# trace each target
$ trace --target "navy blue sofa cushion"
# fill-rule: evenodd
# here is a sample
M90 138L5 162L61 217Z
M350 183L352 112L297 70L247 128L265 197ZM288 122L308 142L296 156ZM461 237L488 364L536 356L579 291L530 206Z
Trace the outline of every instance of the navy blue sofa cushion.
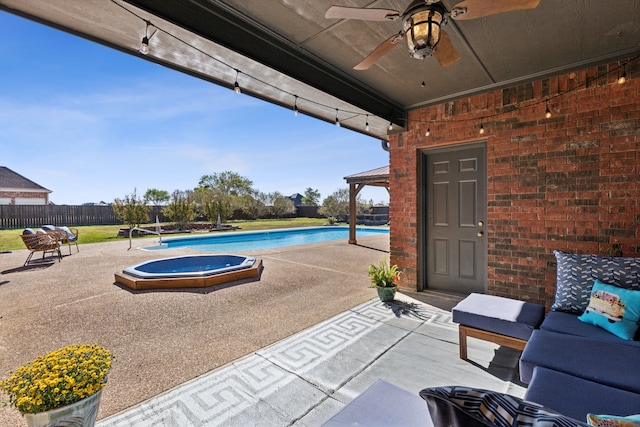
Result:
M625 416L636 414L640 411L640 394L611 387L589 381L564 373L538 366L534 370L532 378L524 398L537 403L578 420L585 420L588 413L603 414Z
M640 393L640 376L635 374L640 366L640 352L636 346L617 344L611 341L558 333L545 330L534 331L523 352L520 361L520 377L523 382L530 383L533 376L533 371L536 366L541 366L566 373L605 385L630 391ZM557 386L564 388L561 384Z
M563 312L550 312L541 325L540 329L553 332L586 337L598 340L603 340L622 345L628 345L640 348L640 341L631 341L623 340L611 333L599 327L585 323L579 320L577 315ZM637 332L636 336L640 335Z
M544 318L545 306L502 297L472 293L452 309L452 321L463 325L525 340L529 339L533 330L539 327Z

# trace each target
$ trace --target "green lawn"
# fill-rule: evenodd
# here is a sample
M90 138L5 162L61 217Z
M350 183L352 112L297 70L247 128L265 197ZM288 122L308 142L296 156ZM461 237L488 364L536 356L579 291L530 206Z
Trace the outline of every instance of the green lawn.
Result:
M254 230L263 230L281 228L297 227L320 226L326 224L326 219L322 218L293 218L291 219L257 220L253 221L229 221L230 224L241 227L241 231ZM116 236L122 225L105 225L103 226L85 226L77 227L79 231L79 244L105 242L124 239ZM25 247L20 237L22 229L12 229L10 230L0 230L0 251L24 249ZM156 238L158 237L150 233L148 236L136 237L137 238ZM150 223L146 226L154 226L156 223ZM178 234L172 234L173 237Z

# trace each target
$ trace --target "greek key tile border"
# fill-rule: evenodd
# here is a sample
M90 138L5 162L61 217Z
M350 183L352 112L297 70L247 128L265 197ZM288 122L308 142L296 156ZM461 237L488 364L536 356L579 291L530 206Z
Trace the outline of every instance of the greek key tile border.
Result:
M352 309L333 317L222 368L209 373L97 423L98 427L121 427L223 425L248 408L263 402L271 395L296 380L300 380L302 374L312 369L356 342L364 336L395 318L401 317L415 323L415 327L430 321L447 322L446 312L421 305L405 306L401 303L385 305L376 299L364 303ZM399 315L395 307L400 307L401 311L409 308L408 312Z

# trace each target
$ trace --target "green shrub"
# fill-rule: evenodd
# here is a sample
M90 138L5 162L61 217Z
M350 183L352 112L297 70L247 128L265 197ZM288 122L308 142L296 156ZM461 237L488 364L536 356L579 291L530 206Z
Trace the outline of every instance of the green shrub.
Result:
M124 199L120 199L116 198L112 206L115 215L117 219L131 228L138 227L143 223L149 222L149 215L150 207L146 205L145 201L137 196L135 188L133 193L129 195L125 195Z
M189 195L185 192L177 190L172 193L170 204L163 209L163 214L176 224L177 229L180 230L184 229L186 225L194 220L196 216L196 211L193 202L189 199Z

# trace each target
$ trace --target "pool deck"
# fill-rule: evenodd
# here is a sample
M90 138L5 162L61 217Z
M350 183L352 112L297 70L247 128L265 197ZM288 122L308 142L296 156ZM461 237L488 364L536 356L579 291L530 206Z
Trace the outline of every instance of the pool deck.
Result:
M359 246L340 241L250 252L265 263L259 280L248 280L204 290L180 291L131 291L114 284L114 272L149 259L194 253L186 249L172 249L165 252L128 251L128 241L80 245L80 253L65 256L61 262L36 263L22 268L27 250L0 255L0 379L5 377L8 371L44 353L76 342L97 342L118 355L100 405L98 426L217 425L318 426L380 377L413 392L433 385L462 384L494 389L521 396L525 389L517 381L517 351L470 339L470 362L458 359L457 331L449 312L456 299L447 296L415 293L400 295L394 303L382 304L375 297L375 290L367 287L366 267L388 254L389 242L387 235L358 238ZM15 410L0 406L0 425L27 425ZM148 245L150 240L134 240L135 247Z

